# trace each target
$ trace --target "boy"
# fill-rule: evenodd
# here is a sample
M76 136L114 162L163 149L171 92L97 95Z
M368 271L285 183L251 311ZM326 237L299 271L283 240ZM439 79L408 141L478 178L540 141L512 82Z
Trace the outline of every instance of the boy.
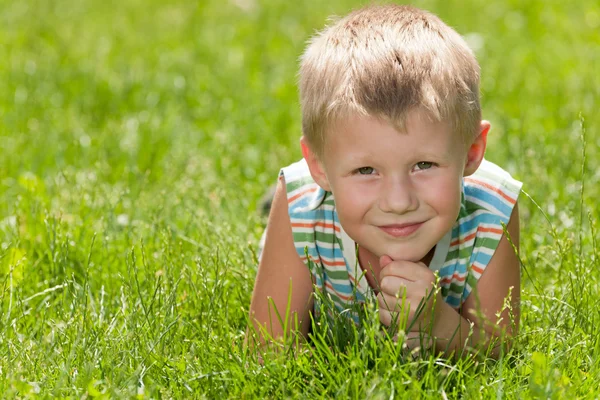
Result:
M314 37L300 61L300 95L302 107L302 161L282 169L270 215L250 310L251 320L275 338L284 335L283 326L271 318L270 302L284 315L291 289L290 324L298 316L300 331L306 335L310 323L309 313L317 306L311 294L314 288L330 295L339 311L373 294L377 295L381 323L391 325L401 308L403 294L408 304L408 321L414 322L409 337L428 332L437 351L460 352L466 348L487 348L499 335L513 336L518 328L520 281L519 261L510 242L518 246L519 230L517 199L521 185L502 169L483 159L490 123L481 119L479 96L479 64L462 38L434 15L409 6L386 5L360 8ZM478 296L470 296L476 287ZM423 312L415 312L421 303Z

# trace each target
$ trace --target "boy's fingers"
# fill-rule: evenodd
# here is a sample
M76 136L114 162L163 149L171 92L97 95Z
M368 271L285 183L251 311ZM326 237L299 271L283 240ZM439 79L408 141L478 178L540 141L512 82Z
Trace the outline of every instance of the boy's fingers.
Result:
M380 321L383 325L388 326L391 324L392 317L390 312L380 309L379 316Z
M382 255L384 256L381 256L379 261L380 263L380 267L383 268L389 264L393 261L392 258L386 255Z
M414 271L415 267L414 263L406 261L394 261L381 268L380 274L380 278L381 282L385 277L395 276L404 278L410 280L414 280Z
M404 303L404 308L402 302L395 298L381 293L378 295L379 311L380 322L388 327L393 322L398 323L397 319L400 318L410 320L414 317L414 312L411 308L408 302ZM407 315L402 315L404 313Z
M405 309L407 311L410 303L408 296L404 301L402 290L405 288L400 288L399 295L380 292L377 297L377 299L380 309L388 311L398 311L402 310L403 300Z
M380 284L380 288L382 292L392 296L396 296L399 292L400 296L403 292L403 291L407 290L407 286L412 282L404 278L392 275L393 276L388 276L381 280Z
M394 276L401 277L409 281L415 281L429 278L432 273L423 263L419 262L418 263L407 261L393 261L382 268L379 276L381 282L385 277Z
M380 310L393 311L394 311L397 302L395 297L385 293L381 292L377 295L377 299Z
M394 315L388 311L384 310L380 310L379 317L381 323L386 326L390 326L391 325L393 320L397 318L398 313L394 313Z

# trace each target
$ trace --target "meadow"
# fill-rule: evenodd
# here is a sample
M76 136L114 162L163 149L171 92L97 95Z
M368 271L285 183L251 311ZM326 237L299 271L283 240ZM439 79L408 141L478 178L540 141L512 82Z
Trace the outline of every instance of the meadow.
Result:
M345 347L318 336L303 352L287 351L261 362L243 349L248 309L257 266L257 245L266 221L257 210L262 195L275 182L279 168L299 159L300 114L296 85L297 60L310 36L325 24L329 15L342 15L366 1L340 0L234 0L168 1L148 0L0 1L0 392L2 398L478 398L600 398L600 265L598 244L600 183L600 73L600 4L594 0L464 1L418 0L414 4L434 12L467 38L481 63L483 116L492 122L487 156L526 184L520 199L521 222L522 300L521 329L514 348L498 360L449 360L432 356L405 358L394 343L378 337L376 322Z

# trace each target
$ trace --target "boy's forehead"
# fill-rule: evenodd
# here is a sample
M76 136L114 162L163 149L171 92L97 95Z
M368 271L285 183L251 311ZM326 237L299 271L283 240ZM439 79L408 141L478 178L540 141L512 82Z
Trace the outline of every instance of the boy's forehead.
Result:
M378 150L374 150L373 142L382 140L383 136L391 143L386 143L390 152L394 152L394 146L410 145L415 154L423 157L430 156L444 157L456 152L462 147L463 141L447 121L438 121L432 120L425 115L416 112L406 118L405 129L398 128L391 122L385 119L357 114L348 116L329 127L325 134L323 146L324 154L333 151L344 150L348 157L359 158L372 157L382 153Z
M325 139L330 135L349 130L358 131L364 130L366 135L371 129L386 127L384 128L391 129L404 136L414 130L442 130L449 134L453 133L454 130L451 121L445 120L439 120L422 108L415 108L402 115L399 115L394 119L383 116L351 112L346 113L334 119L330 120L325 131Z

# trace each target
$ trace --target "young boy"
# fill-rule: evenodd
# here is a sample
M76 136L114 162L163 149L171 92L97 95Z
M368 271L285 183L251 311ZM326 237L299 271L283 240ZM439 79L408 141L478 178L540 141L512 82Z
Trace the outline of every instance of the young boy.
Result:
M428 332L437 351L460 352L467 347L487 349L492 340L504 334L515 336L519 320L520 266L512 244L518 247L519 229L517 198L522 185L499 167L483 159L490 123L482 119L479 100L479 64L463 39L433 14L408 6L387 5L364 7L331 25L312 40L301 59L300 84L303 135L300 141L304 159L281 170L272 206L250 309L251 320L275 338L284 335L283 327L274 316L273 304L283 317L291 294L289 328L297 316L301 333L307 334L310 323L309 313L316 307L312 294L315 288L330 295L340 312L355 301L364 301L370 292L378 297L380 322L389 326L401 308L403 295L409 306L408 321L414 321L409 337ZM424 306L421 313L415 311L421 302Z

